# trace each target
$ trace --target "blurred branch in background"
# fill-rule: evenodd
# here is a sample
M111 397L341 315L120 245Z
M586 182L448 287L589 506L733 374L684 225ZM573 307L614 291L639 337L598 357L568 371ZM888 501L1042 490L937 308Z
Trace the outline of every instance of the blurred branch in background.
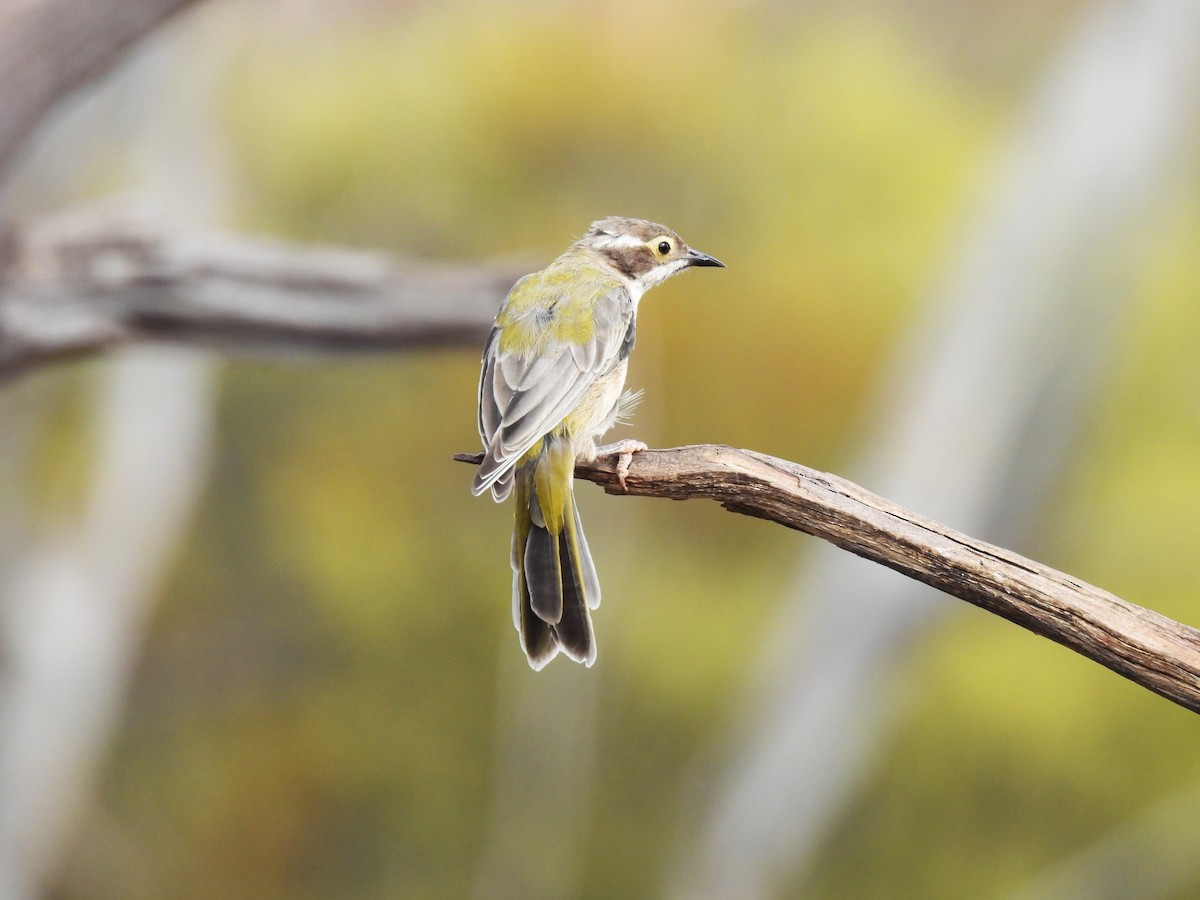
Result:
M84 514L77 521L61 523L45 544L29 540L30 514L15 500L33 459L24 451L34 422L6 417L0 468L12 495L0 516L5 561L3 618L5 677L0 686L0 897L36 897L49 884L92 797L96 771L122 709L152 592L169 564L204 480L211 446L215 370L204 360L142 351L113 362L100 384L94 427L100 449ZM499 266L454 270L401 268L378 254L293 247L264 240L176 232L139 206L108 204L29 224L9 222L0 236L0 380L53 361L143 341L258 349L390 349L434 343L479 347L499 298L520 272ZM79 7L46 0L0 11L0 82L9 85L0 105L0 181L58 100L118 62L122 52L188 2L102 1ZM144 53L117 76L117 91L139 94L141 110L153 106L144 86L176 91L170 116L147 129L142 121L91 121L87 153L58 154L43 188L57 188L90 156L105 131L121 127L120 140L137 147L135 180L156 200L192 222L220 223L227 214L219 133L212 123L212 93L221 69L213 53L182 87L171 75L184 57L176 40L162 52Z
M858 479L922 512L1008 546L1017 546L1077 433L1076 421L1105 368L1132 261L1125 239L1144 202L1160 191L1194 85L1195 0L1108 3L1081 30L1042 93L955 269L937 293L941 303L882 381L897 386L872 415L872 452ZM196 97L143 70L138 90L158 94L171 139L153 149L163 181L150 193L189 230L178 232L135 210L96 209L38 222L48 191L0 235L0 382L58 360L143 341L256 352L389 350L412 346L478 346L499 298L517 272L503 267L417 270L375 254L310 248L220 234L225 183L214 183L208 139L225 133L201 84ZM0 552L5 553L4 679L0 691L0 895L38 891L70 842L72 815L89 800L99 755L118 720L126 680L143 634L148 590L169 559L206 468L215 363L187 355L154 354L103 366L97 425L104 451L79 520L57 523L46 546L37 547L19 502L0 508ZM703 782L708 815L689 809L669 887L677 895L761 897L800 877L859 782L883 728L889 666L948 605L926 597L923 588L823 546L791 607L776 621L753 620L762 633L779 639L760 656L757 677L731 707L754 715L724 746L726 770ZM545 679L514 700L502 678L492 826L475 876L481 894L497 884L521 893L567 894L585 878L601 828L566 809L608 796L612 785L591 765L608 723L597 710L595 683L548 697ZM302 159L290 172L301 189L292 222L346 198L344 221L360 222L355 189L394 211L406 193L379 189L380 172L427 169L393 164L397 135L412 132L433 156L461 142L465 161L478 147L463 134L493 134L499 121L514 126L509 157L480 140L493 164L429 204L504 209L559 193L540 156L588 157L529 123L566 121L562 109L585 109L578 147L596 146L590 127L608 122L584 105L539 98L546 120L530 119L481 91L482 79L425 98L440 109L452 92L495 114L482 131L414 131L406 104L388 139L363 142L354 117L299 116L320 140L324 164L305 159L291 133L268 129L252 139ZM0 11L0 84L13 87L0 94L0 182L46 110L186 2L15 0ZM362 97L362 123L380 121L377 69L315 79L332 89L316 106L341 113ZM533 823L504 813L517 791L581 783L585 794ZM28 476L28 433L6 418L0 449L0 489ZM110 121L63 143L106 164L90 143L106 127L126 149L154 143ZM369 842L333 828L344 871L370 870ZM538 746L527 716L550 707L571 712L549 747ZM147 446L127 464L115 458L121 420ZM297 92L285 63L256 110ZM429 225L420 204L375 222ZM224 869L188 833L188 854L209 870ZM48 181L60 181L70 168L36 153ZM212 36L203 53L237 44L237 28ZM325 73L309 45L296 46L298 64ZM521 858L539 867L547 845L557 854L553 870L523 871ZM228 834L243 857L271 858L241 845L255 828ZM373 797L366 815L381 843L397 834L380 826ZM112 621L86 638L91 614L112 608ZM374 170L357 155L374 146L387 164ZM318 872L323 862L305 852L290 866ZM638 202L662 202L660 196L634 182ZM568 735L583 728L586 749L573 753ZM252 180L281 167L268 153ZM103 174L65 198L111 183ZM533 84L570 82L568 66L558 78L522 80ZM474 804L459 827L475 828L479 819ZM318 218L311 234L341 233ZM315 174L329 195L307 193ZM749 194L730 179L728 197ZM447 72L451 54L430 57ZM360 234L393 233L373 223ZM53 622L77 630L56 637ZM9 192L9 219L21 198ZM7 386L22 393L42 382Z
M577 465L576 475L602 485L608 493L680 499L708 498L732 511L772 521L812 535L1001 616L1073 650L1192 711L1200 712L1200 632L1007 550L984 543L903 508L844 479L759 453L717 445L701 445L665 450L650 450L635 454L623 483L611 457ZM478 464L482 456L461 454L454 458Z
M856 480L923 513L1008 546L1018 546L1029 532L1047 489L1078 438L1078 422L1102 379L1141 247L1130 241L1144 209L1170 182L1173 161L1195 112L1200 9L1192 0L1104 1L1085 15L1036 91L953 263L933 292L931 310L887 370ZM716 791L707 789L697 833L683 834L682 850L667 876L672 895L692 897L767 897L803 874L866 773L889 720L887 681L899 657L949 609L921 588L828 547L820 547L802 571L792 602L762 631L772 637L736 708L753 712L721 742Z
M432 267L398 263L377 252L295 246L262 238L177 233L135 206L80 211L40 223L10 237L0 263L0 380L55 361L128 344L149 341L216 347L229 351L386 351L425 346L479 348L506 289L524 272L511 266Z
M170 17L196 3L198 0L90 0L86 4L68 0L13 0L0 9L0 84L5 86L0 111L0 185L22 147L60 101L71 92L97 78L122 59L125 52Z
M213 433L214 368L206 362L143 350L110 363L100 374L90 413L95 456L79 516L55 522L39 542L30 511L17 502L0 509L6 549L3 581L4 678L0 683L0 896L17 900L45 893L93 796L95 776L124 704L148 606L182 536L206 474ZM0 101L0 181L58 100L112 67L137 40L190 3L179 0L103 0L85 5L45 0L15 4L0 16L0 81L7 87ZM35 281L44 288L56 265L44 246L9 222L0 256L0 356L21 351L23 327L43 322L44 308L21 308L21 298L53 301L20 279L40 265ZM179 178L134 176L164 203L203 219L220 207L223 194L210 179L214 147L201 135L168 126L171 141L191 149L187 183L207 200L200 206L173 189ZM34 458L21 447L32 428L32 415L6 418L0 472L6 497L28 482ZM109 88L138 92L142 83L171 91L171 52L123 68ZM105 122L88 136L92 152L108 137L140 147L155 144L143 118L122 127ZM59 185L76 177L87 153L60 155L52 183ZM176 92L175 99L193 120L203 120L208 109L202 97ZM68 315L47 327L59 338L82 325Z

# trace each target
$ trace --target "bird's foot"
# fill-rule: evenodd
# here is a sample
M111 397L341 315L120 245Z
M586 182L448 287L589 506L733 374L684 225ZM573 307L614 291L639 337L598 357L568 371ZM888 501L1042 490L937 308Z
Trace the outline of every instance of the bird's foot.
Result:
M596 457L618 456L616 471L621 489L626 491L626 478L628 474L633 454L648 449L648 445L640 441L629 439L625 439L596 448Z

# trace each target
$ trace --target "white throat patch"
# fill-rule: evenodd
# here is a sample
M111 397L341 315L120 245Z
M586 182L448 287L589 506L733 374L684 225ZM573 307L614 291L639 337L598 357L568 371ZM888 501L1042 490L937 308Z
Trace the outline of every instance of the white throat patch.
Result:
M678 259L670 262L661 264L640 276L637 280L646 289L656 286L688 266L688 259Z

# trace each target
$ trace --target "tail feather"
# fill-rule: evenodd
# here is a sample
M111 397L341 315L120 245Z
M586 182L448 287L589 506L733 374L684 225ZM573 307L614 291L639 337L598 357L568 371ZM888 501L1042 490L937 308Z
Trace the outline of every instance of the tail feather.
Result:
M559 645L553 626L543 621L526 605L521 611L520 631L522 646L527 656L530 666L537 672L559 653Z
M536 671L545 666L558 652L558 644L551 625L540 618L532 609L525 565L527 542L533 526L529 508L531 479L523 472L514 480L517 493L515 523L511 555L511 562L513 573L513 614L514 626L521 636L522 645L531 666Z
M528 589L530 605L539 618L548 623L557 623L563 615L564 593L564 573L560 557L560 535L553 535L543 526L536 525L536 518L527 538L524 554L524 570Z
M514 623L521 635L522 645L534 670L541 668L561 650L574 660L589 666L596 660L596 646L588 609L597 607L600 596L598 580L574 501L570 466L562 466L564 452L570 449L566 439L548 439L540 453L524 461L515 471L516 515L511 561L514 573L513 590Z
M586 600L586 607L591 610L600 606L601 594L599 580L580 519L578 509L572 498L572 507L574 532L578 545L576 556L579 562L580 578Z
M581 566L570 541L566 535L560 535L559 547L563 577L562 614L559 620L553 627L555 637L562 651L577 662L590 666L595 662L596 649L593 631L582 581Z

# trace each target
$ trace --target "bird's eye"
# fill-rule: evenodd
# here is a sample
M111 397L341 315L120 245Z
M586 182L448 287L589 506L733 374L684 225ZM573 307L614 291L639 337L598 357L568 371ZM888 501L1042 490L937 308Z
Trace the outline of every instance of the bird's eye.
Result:
M671 245L669 241L664 240L659 243L657 248L659 255L666 256L671 252Z

